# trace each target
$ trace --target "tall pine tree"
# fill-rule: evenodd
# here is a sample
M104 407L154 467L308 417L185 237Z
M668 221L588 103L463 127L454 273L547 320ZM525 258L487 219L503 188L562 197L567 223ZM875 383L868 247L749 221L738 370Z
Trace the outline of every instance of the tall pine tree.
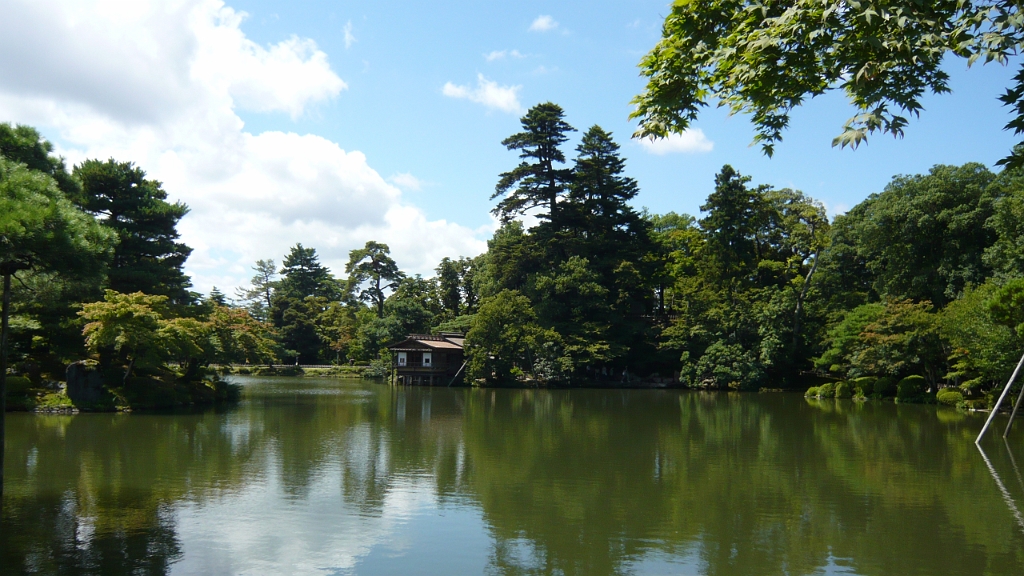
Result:
M74 174L82 184L82 193L76 200L82 209L100 219L103 225L117 232L119 239L109 270L109 288L122 293L144 292L148 294L168 296L173 303L185 303L191 301L189 277L184 274L183 266L192 249L178 241L177 223L190 211L182 202L169 203L160 182L146 178L146 173L131 162L118 162L111 159L106 161L88 160L75 167Z
M567 133L576 130L565 121L561 106L548 102L533 106L521 120L523 131L507 138L501 142L508 150L519 150L522 161L514 170L501 174L492 199L504 196L492 212L505 222L534 208L546 208L546 213L539 216L553 222L557 219L559 198L566 194L572 177L572 169L556 167L565 163L565 156L559 147L568 140Z

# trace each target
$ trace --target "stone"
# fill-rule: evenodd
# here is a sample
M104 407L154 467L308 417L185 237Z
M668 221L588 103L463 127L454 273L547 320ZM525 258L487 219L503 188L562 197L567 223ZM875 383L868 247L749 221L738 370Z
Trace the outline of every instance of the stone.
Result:
M101 374L96 368L88 366L83 362L79 361L68 366L66 374L67 386L67 395L73 404L94 404L106 399L107 393L103 386Z

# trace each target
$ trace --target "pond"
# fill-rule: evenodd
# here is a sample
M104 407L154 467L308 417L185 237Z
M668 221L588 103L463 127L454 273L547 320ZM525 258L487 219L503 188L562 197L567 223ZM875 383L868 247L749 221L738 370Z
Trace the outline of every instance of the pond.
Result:
M1024 463L1024 429L1007 443L993 433L980 452L973 442L984 418L942 407L808 400L791 393L738 394L653 390L509 390L398 388L368 381L238 378L244 389L241 403L220 411L180 414L8 415L7 480L0 523L0 573L87 574L636 574L790 575L1024 574L1024 480L1016 463Z

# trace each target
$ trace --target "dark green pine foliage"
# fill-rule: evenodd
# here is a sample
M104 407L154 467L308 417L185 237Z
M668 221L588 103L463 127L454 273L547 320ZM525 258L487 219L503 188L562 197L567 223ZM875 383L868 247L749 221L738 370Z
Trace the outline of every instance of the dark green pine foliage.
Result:
M87 265L80 262L65 262L61 273L39 270L21 272L13 286L13 302L18 314L33 320L37 328L19 330L11 335L14 348L31 353L48 368L61 370L66 360L81 357L84 353L84 343L80 325L75 319L76 303L102 298L102 286L106 279L106 264L113 251L112 247L116 240L111 233L106 235L108 244L102 258L88 260ZM82 188L68 171L63 159L52 155L53 146L33 128L0 123L0 157L25 165L31 172L45 174L52 178L66 198L78 198ZM73 274L68 267L76 268Z
M389 247L385 244L372 241L368 241L363 248L350 251L350 259L346 266L346 272L349 276L348 283L348 291L357 296L361 300L369 303L375 307L378 318L384 318L385 290L394 290L405 276L391 257Z
M109 288L122 293L144 292L148 294L168 296L174 303L183 304L191 301L189 277L184 274L183 267L192 249L178 241L177 223L190 211L182 202L169 203L160 182L147 179L144 171L130 162L110 161L87 160L74 168L74 175L82 183L82 192L77 201L81 208L99 218L103 225L117 232L119 239L109 270Z
M461 261L455 261L445 256L436 270L437 276L439 298L445 321L459 316L462 309L462 293L460 289Z
M329 270L321 264L314 248L306 248L299 242L290 249L289 253L284 259L280 273L282 277L277 289L282 295L290 298L303 299L310 296L325 297L332 298L337 296L336 284L331 275Z
M637 364L637 354L653 355L653 350L642 343L651 340L650 323L642 317L652 312L655 304L653 297L658 267L650 255L657 250L650 233L649 224L629 204L639 191L635 180L624 175L626 162L619 154L620 148L610 133L595 125L585 133L577 149L571 189L565 209L565 227L574 246L573 255L585 257L605 292L609 324L608 335L612 352L624 364Z
M564 120L564 113L561 107L550 102L533 106L521 120L523 131L507 138L501 142L508 150L519 150L522 161L514 170L501 174L492 199L503 197L492 212L505 222L534 209L546 209L539 216L553 222L558 218L559 199L567 193L572 177L572 169L557 167L566 161L560 146L568 140L567 134L576 130Z
M318 363L327 353L318 325L320 316L327 306L328 299L336 298L338 294L337 284L326 267L321 264L315 250L296 243L282 262L281 277L273 293L270 318L275 327L279 329L280 342L285 350L285 362Z
M57 183L60 190L71 199L77 198L81 192L81 186L67 169L64 159L53 155L53 144L43 138L36 129L28 126L0 123L0 155L16 162L25 164L28 169L45 173L53 178Z
M750 282L760 254L757 233L764 225L765 211L761 190L748 188L750 177L742 176L727 164L715 178L715 188L701 208L707 215L698 222L706 237L706 249L717 265L718 276L730 288Z

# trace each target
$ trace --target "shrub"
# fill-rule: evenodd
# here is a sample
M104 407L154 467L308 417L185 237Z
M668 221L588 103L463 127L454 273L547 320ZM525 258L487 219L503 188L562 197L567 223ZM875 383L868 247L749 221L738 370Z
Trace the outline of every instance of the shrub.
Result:
M843 381L845 382L839 382L835 387L835 397L839 399L847 399L853 396L850 383Z
M874 394L880 397L890 397L896 395L897 389L897 382L894 378L888 377L883 377L878 379L874 382L873 389Z
M805 393L805 397L817 397L819 393L819 387L814 386L816 387L810 387Z
M6 379L6 390L8 395L13 396L24 396L32 386L30 379L25 377L8 375Z
M827 398L834 397L835 393L835 385L831 383L827 383L820 386L818 390L818 396L823 398Z
M963 394L958 390L951 388L945 388L938 391L936 395L936 399L939 403L951 406L955 406L964 401Z
M872 376L866 376L853 379L849 381L853 392L855 396L865 396L874 393L874 384L878 379Z
M909 376L899 381L897 385L897 399L903 401L908 401L917 399L924 393L926 386L925 379L921 376Z

